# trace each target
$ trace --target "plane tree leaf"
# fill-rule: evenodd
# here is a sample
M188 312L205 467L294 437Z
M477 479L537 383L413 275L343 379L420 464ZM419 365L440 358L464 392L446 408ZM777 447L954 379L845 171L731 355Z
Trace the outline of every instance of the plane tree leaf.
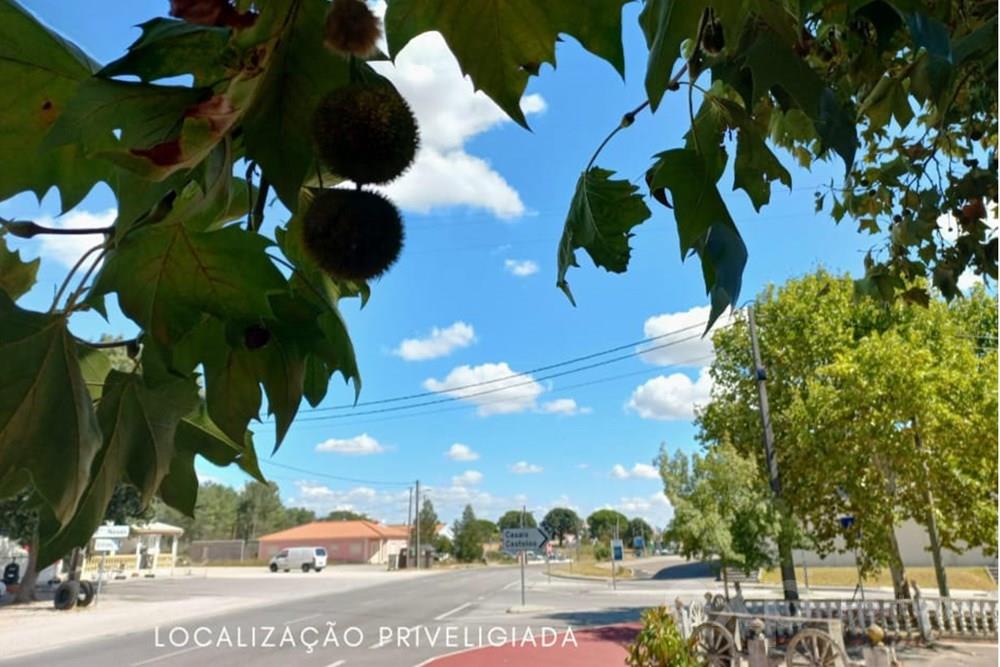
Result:
M674 71L676 61L681 55L680 51L682 42L696 36L701 16L709 3L703 0L648 0L644 5L639 20L649 52L645 81L646 92L652 109L655 111L659 105Z
M558 251L558 275L557 284L570 300L574 301L566 276L568 269L578 265L574 252L580 248L585 250L596 265L612 272L621 273L627 270L631 252L630 243L633 228L643 222L651 215L636 186L624 179L613 179L614 172L593 166L580 176L568 213Z
M103 67L97 74L103 77L134 75L146 82L192 73L196 85L204 85L213 83L224 78L226 73L226 55L235 61L235 53L227 50L231 32L230 28L199 25L180 20L158 17L141 24L142 36L129 47L125 55Z
M7 245L5 235L0 229L0 289L4 292L14 301L30 290L35 283L40 262L39 257L26 262L21 259L19 250L10 250Z
M626 0L594 0L587 2L572 0L552 0L545 2L518 0L472 4L458 0L395 0L389 3L385 19L390 54L394 57L415 37L425 32L436 31L441 33L464 73L514 120L526 127L527 123L519 104L530 76L536 75L544 63L555 65L555 44L561 34L568 34L576 39L588 50L612 64L619 73L624 74L624 58L621 37L621 9Z
M52 125L57 122L80 83L88 79L97 68L96 63L75 46L44 26L14 0L0 0L0 156L0 202L22 191L32 191L39 199L52 187L58 188L63 212L76 206L97 182L111 178L113 168L107 163L85 159L81 147L74 144L64 145L55 150L40 151L42 141Z
M18 308L5 293L0 292L0 368L4 368L4 380L0 389L0 471L25 470L31 477L33 486L60 522L69 521L88 482L91 464L101 445L101 430L77 358L77 346L67 328L65 316L34 313Z
M126 478L140 490L143 504L147 504L169 470L174 453L174 436L180 420L198 404L197 388L194 382L181 380L152 389L145 386L140 375L113 371L108 374L97 410L97 415L103 436L103 444L94 459L87 486L70 521L52 535L42 535L39 558L42 563L49 563L59 558L74 547L85 544L102 521L117 484ZM50 524L42 521L42 531Z
M270 316L267 293L285 289L285 280L268 258L265 251L271 244L265 237L231 226L215 231L194 231L179 222L145 226L129 234L109 256L96 281L92 294L99 295L116 292L123 311L158 341L165 344L175 341L197 324L204 312L224 318L252 318Z

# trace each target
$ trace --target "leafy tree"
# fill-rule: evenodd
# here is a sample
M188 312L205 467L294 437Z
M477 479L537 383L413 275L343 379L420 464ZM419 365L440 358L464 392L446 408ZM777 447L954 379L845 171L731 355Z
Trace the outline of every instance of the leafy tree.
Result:
M470 504L466 505L460 518L453 523L453 552L456 559L463 562L470 562L482 560L483 554L483 530Z
M278 486L274 482L262 483L254 481L246 484L240 493L236 517L237 537L249 540L284 528L286 520L286 511L281 501Z
M497 528L501 531L507 529L511 529L525 527L533 528L538 526L532 512L523 512L520 510L510 510L500 517L496 524Z
M317 518L314 511L306 508L295 507L285 509L284 523L286 527L292 527L306 524L314 522Z
M339 521L362 520L372 520L367 514L355 512L351 510L333 510L325 518L326 521Z
M27 473L43 515L39 524L40 560L45 563L87 540L120 481L133 483L146 506L154 496L188 516L196 509L196 455L220 465L236 464L261 481L248 425L259 416L265 394L280 446L302 403L320 404L335 373L361 386L353 348L338 307L341 298L369 296L366 280L387 266L365 267L327 248L310 223L333 201L353 197L387 212L381 221L398 242L401 222L388 201L329 188L347 176L360 183L379 181L386 165L335 159L338 140L365 142L345 131L314 143L311 129L338 123L316 112L336 104L353 83L392 103L403 126L409 113L386 82L354 50L326 33L326 0L276 0L258 5L245 2L172 3L174 18L152 18L127 53L103 66L39 22L15 0L0 0L0 154L19 156L0 167L0 199L58 189L63 212L73 209L99 181L117 198L117 219L63 280L48 311L32 313L14 303L34 285L39 265L9 250L5 237L61 233L30 221L3 220L0 238L0 366L10 372L0 408L0 497L19 493ZM996 3L908 1L720 4L701 0L646 0L637 22L648 46L644 101L623 116L612 134L632 126L637 113L661 110L666 93L687 95L691 125L679 144L664 145L645 175L650 196L671 210L683 256L698 255L714 319L738 300L747 251L718 186L729 175L758 211L769 202L772 184L793 185L774 147L806 168L835 154L844 163L844 183L818 189L816 206L838 220L848 215L885 250L868 254L860 289L880 297L927 301L928 291L913 280L924 275L948 299L965 269L997 278L997 242L985 223L997 194ZM624 75L621 0L587 3L554 0L535 12L504 3L472 8L433 0L395 0L387 5L385 32L390 56L423 32L440 31L464 73L518 123L527 124L519 103L530 78L555 62L555 44L565 33ZM566 274L582 248L597 265L617 273L627 270L633 229L652 215L637 187L596 164L600 148L581 173L559 246L557 284L570 295ZM140 333L121 343L139 362L129 371L112 370L101 344L79 339L70 332L70 320L85 309L102 312L112 296ZM263 224L272 192L292 216ZM951 215L956 239L951 242L937 230L942 215ZM190 85L152 83L188 76ZM364 33L378 35L373 18Z
M419 514L420 544L433 545L438 533L439 518L430 499L425 497Z
M600 541L606 542L614 537L617 530L621 536L627 528L628 524L628 519L621 513L611 509L602 509L594 512L587 517L587 523L589 531L591 537Z
M627 525L624 532L623 538L628 546L632 546L635 537L642 537L647 547L651 544L654 532L651 526L642 518L637 517L630 520Z
M572 534L576 536L578 540L581 538L580 532L583 526L583 523L577 514L572 509L556 507L549 511L543 519L542 526L551 539L557 539L559 546L563 546L565 538L567 534Z
M431 544L433 544L435 551L440 554L449 554L454 552L454 546L452 540L445 535L441 534L436 536Z
M977 290L967 302L932 299L925 308L881 304L869 299L857 299L851 279L835 278L822 271L762 292L757 301L761 354L768 373L768 392L784 501L821 552L831 551L840 537L848 549L858 549L865 572L890 565L898 594L905 594L904 577L892 527L907 517L928 525L927 491L933 496L943 544L963 548L961 543L995 549L996 535L983 529L995 510L996 460L995 322L982 331L976 328L995 299ZM733 326L714 333L716 357L711 370L714 383L712 400L697 416L701 439L708 444L728 443L765 471L757 403L745 321L740 314ZM857 529L844 534L837 517L854 515Z
M476 518L474 525L474 529L478 534L481 542L497 542L500 538L500 531L497 524L487 519L480 519Z
M717 557L721 560L724 574L726 566L737 565L749 570L772 564L775 558L774 546L781 526L769 498L769 489L758 473L754 462L738 454L734 448L724 442L709 446L704 454L689 457L679 450L671 456L662 445L657 461L666 494L675 510L667 534L682 556L707 560Z

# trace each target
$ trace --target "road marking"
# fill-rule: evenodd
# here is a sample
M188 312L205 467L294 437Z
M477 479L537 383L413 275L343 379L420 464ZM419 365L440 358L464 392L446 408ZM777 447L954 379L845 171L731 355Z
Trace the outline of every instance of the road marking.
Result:
M472 604L470 601L439 615L432 620L441 621L454 614L459 612L468 607Z
M485 600L486 596L485 595L481 595L477 597L477 600Z
M204 647L198 646L193 646L183 649L162 655L133 664L133 667L138 667L170 658L197 650Z
M313 614L302 617L284 622L286 626L295 624L304 621L319 617L322 614L318 613Z
M516 580L512 582L503 587L501 590L508 590L520 584L520 581Z
M346 660L341 659L341 660L336 661L327 666L328 667L340 667L346 663Z

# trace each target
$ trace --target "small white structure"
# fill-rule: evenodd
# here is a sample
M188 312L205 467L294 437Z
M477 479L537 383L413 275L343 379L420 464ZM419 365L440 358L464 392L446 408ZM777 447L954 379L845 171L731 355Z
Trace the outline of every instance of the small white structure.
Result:
M176 564L179 539L185 533L182 528L161 522L152 522L145 524L131 526L131 535L136 537L135 544L136 570L153 569L168 567L172 569ZM165 538L170 538L170 551L166 554L165 543Z

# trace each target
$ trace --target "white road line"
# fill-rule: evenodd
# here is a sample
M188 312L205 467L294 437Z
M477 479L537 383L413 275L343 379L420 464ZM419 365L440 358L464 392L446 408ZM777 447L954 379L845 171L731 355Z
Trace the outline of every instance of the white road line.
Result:
M188 653L204 647L198 646L193 646L184 649L154 657L137 663L133 663L133 667L138 667L174 657L179 655Z
M503 587L501 590L508 590L520 584L520 580L516 580L512 582Z
M378 649L387 644L392 640L386 639L378 642L368 647L370 651L371 650Z
M327 666L328 667L340 667L346 663L346 660L341 659L341 660L336 661Z
M309 615L303 617L291 620L285 622L285 625L292 625L304 621L319 617L322 614L318 613L313 614Z
M432 620L439 621L443 620L452 615L459 612L468 607L473 603L467 602L437 616Z

